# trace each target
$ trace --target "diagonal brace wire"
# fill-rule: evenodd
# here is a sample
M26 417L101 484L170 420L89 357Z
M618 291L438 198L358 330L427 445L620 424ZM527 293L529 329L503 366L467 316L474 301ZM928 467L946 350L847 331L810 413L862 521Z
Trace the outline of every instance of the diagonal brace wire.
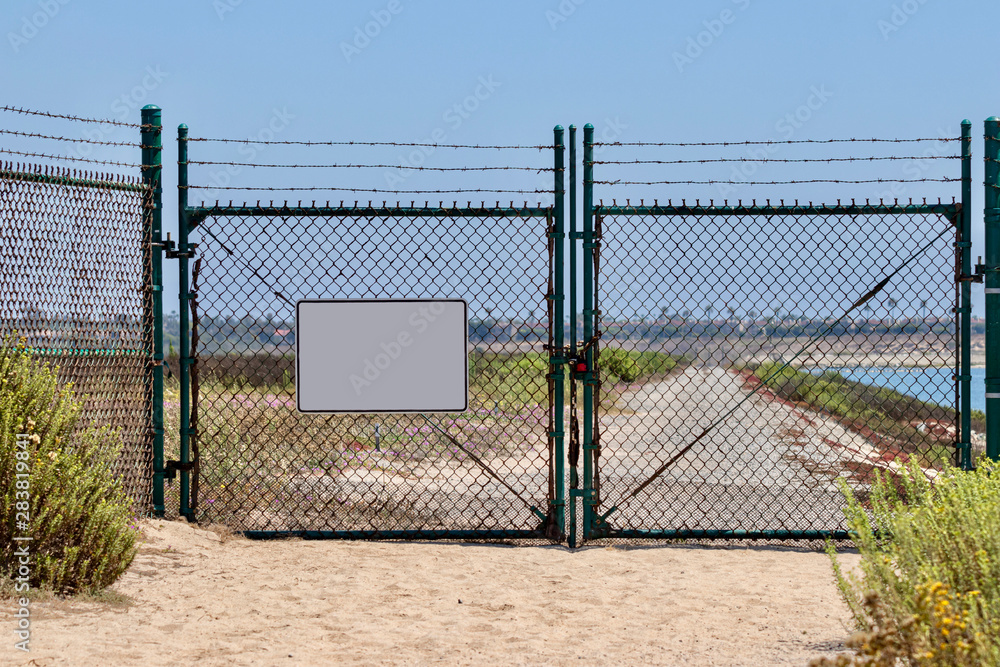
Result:
M534 505L526 499L476 455L464 446L453 436L428 417L426 414L421 413L420 416L433 428L434 428L443 435L453 444L460 449L487 473L523 502L534 514L543 520L547 520L548 517L544 514Z
M601 518L606 518L624 504L639 494L727 419L771 381L786 369L798 358L813 347L821 340L838 324L851 313L862 306L885 288L891 280L915 260L922 255L946 234L954 230L947 228L914 253L878 283L859 298L825 329L817 334L787 361L755 387L741 400L723 415L719 417L652 474L648 479L627 495L616 505L607 511Z

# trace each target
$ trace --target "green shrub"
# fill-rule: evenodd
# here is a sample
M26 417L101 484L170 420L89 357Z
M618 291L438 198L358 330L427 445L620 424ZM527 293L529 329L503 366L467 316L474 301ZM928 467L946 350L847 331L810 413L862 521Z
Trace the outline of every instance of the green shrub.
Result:
M19 565L14 536L27 535L33 539L28 543L31 556L29 583L32 588L47 588L59 593L99 590L111 584L124 572L134 558L137 533L132 520L129 498L122 493L111 471L117 454L115 432L107 427L99 429L76 429L81 407L70 386L59 387L56 370L33 360L21 343L14 347L10 338L0 346L0 538L0 580L16 578ZM18 526L18 513L24 511L25 494L29 516L27 530ZM27 446L19 449L17 434L27 434ZM23 481L29 483L26 495ZM28 474L26 480L15 475Z
M536 352L514 353L472 352L469 357L469 388L471 397L481 397L490 405L494 402L515 405L545 404L548 400L548 381L546 376L550 372L548 355Z
M631 357L628 351L618 348L605 348L600 351L599 358L599 366L608 374L615 376L619 381L627 383L635 381L640 375L641 370L636 360Z
M948 469L931 484L915 465L894 476L879 476L871 491L870 516L845 484L841 487L848 501L846 512L850 533L861 554L860 575L842 573L832 546L828 547L839 588L861 633L852 640L855 656L834 661L817 661L816 665L894 665L896 657L911 665L1000 665L1000 465L988 461L974 473Z
M613 382L629 383L657 375L662 375L670 372L681 362L682 358L655 351L646 351L642 352L609 347L601 349L599 355L599 365L605 376L609 376Z

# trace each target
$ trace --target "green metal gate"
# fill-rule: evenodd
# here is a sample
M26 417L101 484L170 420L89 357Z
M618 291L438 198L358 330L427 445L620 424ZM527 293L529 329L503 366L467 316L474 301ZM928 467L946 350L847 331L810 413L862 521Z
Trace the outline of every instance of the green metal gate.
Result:
M181 345L181 392L180 457L172 466L180 473L181 514L201 520L221 522L252 536L467 538L563 538L562 369L552 350L562 350L563 292L563 130L556 127L553 145L522 147L551 153L550 164L530 170L548 174L553 205L472 205L303 202L189 205L189 165L212 163L189 160L189 131L182 125L179 136L180 228L175 256L180 260L181 330L192 333ZM465 298L469 304L470 409L456 415L322 415L297 413L294 399L293 326L295 301L308 298ZM519 169L501 165L477 170ZM471 150L490 147L439 147Z
M915 461L931 474L947 460L970 466L969 341L971 291L970 124L964 122L960 147L961 177L939 179L962 183L960 201L856 202L821 205L793 203L607 203L594 201L595 186L686 186L706 183L689 180L660 181L596 180L595 173L606 165L685 165L741 160L596 160L592 126L585 129L584 167L582 348L576 378L583 387L582 435L570 434L570 454L582 443L583 485L570 494L583 500L583 540L605 537L806 539L847 537L838 482L846 482L862 499L877 471L890 475L902 464ZM884 373L885 366L912 366L918 395L933 395L937 400L921 400L855 380L860 372ZM762 304L792 303L767 313ZM630 144L634 146L694 146L690 144ZM832 162L828 160L795 159L778 162Z
M552 146L507 147L552 150L551 166L538 170L551 180L551 205L316 203L188 204L189 191L211 186L189 182L189 166L228 164L188 158L190 138L184 125L179 132L180 234L169 255L180 260L182 338L179 460L168 464L168 475L179 470L181 514L201 520L220 521L253 536L564 539L573 545L600 538L796 539L845 538L842 482L863 499L875 475L915 462L933 475L945 462L973 465L970 384L971 282L981 280L971 263L971 129L964 124L957 154L937 156L961 162L961 174L888 181L961 183L960 198L948 200L840 200L827 204L784 202L597 201L594 194L616 187L693 187L718 181L597 179L617 165L688 166L742 159L596 160L597 151L635 148L729 146L717 144L599 144L590 125L583 130L582 225L577 229L576 129L570 126L569 211L565 211L563 130L557 126ZM454 416L308 415L295 412L292 312L302 298L423 298L462 297L470 302L470 412ZM889 372L913 372L907 393L884 389L864 375ZM758 159L762 162L853 163L914 158L852 155L832 158ZM856 175L852 180L794 179L761 185L883 183ZM843 144L851 149L857 140L744 142L748 144ZM507 165L439 169L461 171L524 169ZM864 140L909 146L928 139ZM437 148L476 149L496 147L433 145ZM427 190L381 190L395 195Z

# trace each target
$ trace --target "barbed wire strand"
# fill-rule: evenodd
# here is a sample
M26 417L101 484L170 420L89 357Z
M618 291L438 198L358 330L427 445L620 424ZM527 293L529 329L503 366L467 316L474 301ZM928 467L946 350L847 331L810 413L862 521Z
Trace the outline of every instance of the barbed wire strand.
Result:
M784 159L772 158L721 158L690 160L644 160L622 161L593 161L588 164L601 165L664 165L745 162L760 163L816 163L894 161L944 159L961 159L961 155L949 155L945 156L883 156L861 157Z
M333 191L394 194L446 194L469 193L528 194L554 194L553 190L488 189L452 189L430 190L385 190L374 188L315 187L250 187L228 186L205 186L190 185L186 186L177 186L181 189L218 191L219 190L260 191Z
M938 182L946 183L953 182L960 182L962 178L922 178L920 179L877 179L855 180L825 179L794 180L782 181L746 181L716 180L696 181L692 180L682 181L592 181L596 185L609 185L613 186L626 185L638 185L642 186L655 185L713 185L717 184L740 185L779 185L829 183L834 184L899 183Z
M554 172L553 168L526 167L520 166L494 166L472 167L433 167L411 166L384 164L272 164L205 161L188 161L188 165L211 165L270 168L327 168L331 169L338 168L373 168L444 172L457 171L527 171L539 173Z
M152 166L106 160L99 160L88 158L65 156L19 151L8 149L0 148L0 153L12 154L27 157L31 157L61 161L83 162L93 164L106 165L133 168L143 168Z
M719 146L772 145L807 144L856 143L905 143L928 142L947 142L960 141L962 137L939 137L937 138L883 139L878 138L864 139L857 138L845 139L766 140L737 142L733 141L713 142L594 142L592 146L600 146L619 147L626 146L649 147L661 146L688 147Z
M154 127L139 124L107 119L97 119L45 112L4 105L0 107L0 111L12 112L20 114L31 115L90 123L102 124L141 129L146 129Z
M98 145L122 147L145 148L155 148L151 146L145 146L139 143L135 142L104 141L82 138L77 138L65 137L18 131L0 129L0 134L24 137L29 138L37 138L53 140L64 142L84 143Z
M515 150L551 150L555 147L549 145L477 145L395 142L341 141L285 141L244 139L246 140L196 137L190 137L187 141L269 145L337 146L376 146L441 148L464 149Z

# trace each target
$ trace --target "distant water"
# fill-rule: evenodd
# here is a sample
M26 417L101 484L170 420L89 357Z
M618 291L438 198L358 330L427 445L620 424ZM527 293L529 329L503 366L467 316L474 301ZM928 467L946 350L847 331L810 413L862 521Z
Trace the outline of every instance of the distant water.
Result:
M954 404L954 369L948 368L882 367L846 367L824 369L838 372L846 379L865 384L888 388L924 401L950 406ZM985 411L985 368L972 368L971 373L972 377L970 397L972 409Z

